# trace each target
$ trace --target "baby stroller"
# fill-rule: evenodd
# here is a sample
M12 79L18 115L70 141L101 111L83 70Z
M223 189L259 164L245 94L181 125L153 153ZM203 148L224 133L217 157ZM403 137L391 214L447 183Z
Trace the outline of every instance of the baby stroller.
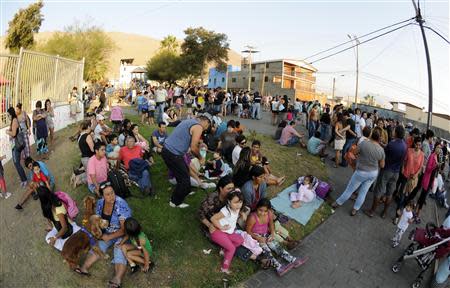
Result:
M413 288L419 288L423 279L423 275L431 265L435 259L439 259L447 255L450 251L450 229L439 228L435 225L428 222L425 228L417 228L410 233L410 239L414 241L414 242L410 244L401 256L392 267L392 271L395 273L399 272L403 261L412 258L416 260L421 270L411 286Z

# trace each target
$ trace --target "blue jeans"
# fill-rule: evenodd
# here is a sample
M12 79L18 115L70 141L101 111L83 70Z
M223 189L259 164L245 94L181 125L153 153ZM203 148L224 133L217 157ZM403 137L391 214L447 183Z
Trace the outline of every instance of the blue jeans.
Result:
M378 170L370 171L366 171L356 170L353 174L345 190L336 201L337 205L342 205L350 198L353 193L359 189L358 196L354 204L353 209L358 210L360 209L365 200L366 195L369 189L372 184L376 179L378 174Z
M292 146L300 142L300 138L296 136L292 136L294 137L291 137L288 141L286 145L288 146Z
M349 139L347 138L342 151L342 156L344 156L346 153L350 148L356 140L356 138L351 138ZM349 166L348 165L348 164L344 158L345 157L342 157L341 165L345 167Z
M442 259L441 259L435 278L437 283L440 284L446 283L445 282L450 275L450 256L447 257Z
M131 173L129 173L129 178L134 181L138 183L140 189L143 191L147 188L151 187L150 173L149 172L147 169L145 169L140 176L135 175Z
M120 243L122 239L121 237L113 239L112 239L106 242L102 240L98 241L98 245L101 251L105 253L108 249L109 247L114 246L113 250L113 254L114 256L111 262L111 263L116 264L120 264L127 265L127 261L121 249L114 244L119 243Z
M157 123L162 122L162 116L164 112L165 102L160 102L160 103L158 102L159 105L157 107L158 114L157 119Z
M252 115L251 116L254 120L255 118L259 120L261 119L261 104L259 103L253 103Z
M323 141L328 141L328 140L330 136L330 125L322 123L321 122L320 129L321 137L319 138Z
M317 125L319 124L315 121L309 121L308 128L308 134L309 138L313 137L318 128Z
M12 157L14 165L17 171L22 182L26 182L27 180L27 178L24 170L22 166L21 165L21 152L14 148L12 151Z

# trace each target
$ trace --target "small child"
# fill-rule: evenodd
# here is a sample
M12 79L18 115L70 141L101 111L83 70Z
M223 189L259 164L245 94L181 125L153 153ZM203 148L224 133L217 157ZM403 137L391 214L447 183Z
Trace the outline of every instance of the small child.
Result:
M229 269L232 260L237 247L241 246L244 241L241 235L235 233L236 224L240 216L245 217L241 212L241 209L243 205L243 193L237 189L227 194L227 203L220 211L211 217L211 223L217 228L210 235L212 241L223 248L224 258L221 268L221 272L227 274L231 273Z
M144 97L142 101L141 108L142 115L141 120L142 124L148 123L148 114L149 108L147 95L144 95Z
M154 263L151 259L152 253L152 248L151 243L145 233L141 231L141 227L137 220L131 217L126 219L124 224L125 228L125 235L119 245L129 264L131 269L131 273L137 272L139 267L135 263L143 264L143 267L141 269L142 272L147 272L154 267ZM132 244L125 243L130 240Z
M275 230L274 217L270 200L263 198L256 204L256 211L250 214L250 215L247 219L246 232L259 242L262 249L269 259L272 265L276 270L277 274L281 277L292 268L297 268L306 262L308 258L297 258L293 256L281 247L281 245L275 239L276 230ZM283 266L273 255L272 252L284 259L288 264Z
M298 190L298 192L294 192L290 193L291 207L295 209L300 207L302 203L306 203L310 202L314 200L316 196L316 194L312 186L313 176L309 175L308 175L304 177L303 182L300 186Z
M152 96L151 96L148 101L148 124L150 125L154 125L155 123L154 118L156 107L156 103Z
M1 192L0 196L6 199L7 199L11 196L11 192L7 192L6 183L4 177L4 169L2 165L2 160L6 159L6 155L2 155L4 156L0 156L0 192Z
M120 150L120 146L118 143L118 136L115 134L111 134L107 137L110 143L106 146L106 156L107 156L110 167L116 167L117 162L119 155Z
M33 162L32 166L33 172L32 181L40 186L44 186L45 185L50 191L52 190L49 183L48 179L45 175L41 170L38 162Z
M211 160L207 161L205 175L208 178L220 177L223 172L224 166L224 162L223 162L221 153L219 151L215 151L213 155L213 160Z
M402 236L407 229L409 225L409 224L413 223L414 219L412 210L413 212L414 206L415 206L413 202L408 202L403 210L403 211L399 221L397 225L397 228L394 236L392 239L392 246L393 248L397 247L400 243Z

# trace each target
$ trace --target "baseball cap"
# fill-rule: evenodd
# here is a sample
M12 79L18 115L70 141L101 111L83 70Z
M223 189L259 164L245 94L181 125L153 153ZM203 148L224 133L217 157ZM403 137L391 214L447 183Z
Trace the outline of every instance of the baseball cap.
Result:
M99 114L96 116L96 120L99 121L101 121L105 119L103 115Z

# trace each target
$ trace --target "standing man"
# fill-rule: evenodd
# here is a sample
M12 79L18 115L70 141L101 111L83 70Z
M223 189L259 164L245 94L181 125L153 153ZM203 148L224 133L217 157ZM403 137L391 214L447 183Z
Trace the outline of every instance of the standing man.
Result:
M158 113L157 120L158 123L162 121L163 110L165 106L166 100L168 97L167 91L166 91L162 85L160 85L155 92L156 104Z
M204 131L208 129L212 122L212 118L210 114L204 113L196 119L190 119L182 121L173 131L171 135L166 140L162 152L162 157L169 170L173 172L177 183L171 197L169 204L172 207L185 208L190 205L183 203L184 199L190 192L190 181L189 168L186 164L183 157L188 151L195 156L201 161L204 158L200 155L199 146L200 139Z
M252 108L252 113L251 118L254 119L260 120L261 118L261 104L262 98L258 91L254 93Z
M219 88L218 86L216 95L213 101L214 103L214 111L217 113L221 113L222 109L222 106L224 102L225 98L225 93L220 86ZM224 116L226 115L221 115Z

